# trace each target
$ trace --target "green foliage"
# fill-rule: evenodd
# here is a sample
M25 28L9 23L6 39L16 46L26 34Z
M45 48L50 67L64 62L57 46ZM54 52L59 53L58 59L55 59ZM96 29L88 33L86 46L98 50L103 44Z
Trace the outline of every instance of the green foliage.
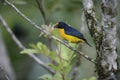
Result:
M34 49L26 49L20 52L22 54L27 53L25 54L34 53L38 53L40 52Z
M53 63L45 63L57 72L56 73L55 75L47 74L44 75L40 77L40 79L47 80L63 80L63 76L65 79L66 80L70 80L70 76L69 78L68 76L71 70L73 65L72 63L76 62L75 61L76 56L73 51L72 51L63 45L62 44L58 44L58 48L56 50L58 51L50 51L46 45L40 42L36 43L38 44L30 44L31 48L27 49L24 50L19 53L24 54L28 54L32 53L41 54L45 56L50 57L48 58L55 62L55 64ZM91 79L82 79L85 80L96 80L96 78L94 77L89 78ZM74 44L70 44L71 46L75 46Z
M32 53L43 54L47 56L50 54L52 54L51 57L55 56L53 54L55 53L51 51L47 48L48 47L40 42L39 42L35 45L36 44L31 44L29 45L33 48L29 49L26 49L20 52L22 54L27 54Z
M50 67L56 71L56 74L55 75L51 77L51 75L46 74L41 77L42 79L47 80L57 80L55 79L60 80L62 80L61 76L64 75L64 78L65 76L66 80L70 80L67 78L67 76L69 73L72 67L72 65L70 65L70 63L72 59L74 56L72 56L73 54L73 52L65 47L64 45L59 44L58 49L60 48L61 49L57 51L59 52L55 51L57 52L53 51L55 52L49 50L47 47L47 46L40 42L39 41L36 45L34 44L30 44L31 48L30 49L26 49L20 52L22 54L28 54L32 53L41 54L48 57L57 64L49 63L47 63ZM70 52L69 53L69 54L66 53Z
M49 74L46 74L41 77L40 78L40 79L47 80L63 80L63 79L60 73L56 73L54 76ZM67 79L65 80L69 80L71 79Z

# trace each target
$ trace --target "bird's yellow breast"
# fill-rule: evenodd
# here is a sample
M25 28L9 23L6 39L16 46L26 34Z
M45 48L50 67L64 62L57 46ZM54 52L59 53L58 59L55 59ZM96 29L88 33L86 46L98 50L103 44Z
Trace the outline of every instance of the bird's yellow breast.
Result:
M66 34L65 35L64 29L59 29L59 30L61 37L69 41L70 42L76 43L80 42L81 43L85 43L85 41L81 39L74 36L73 36Z

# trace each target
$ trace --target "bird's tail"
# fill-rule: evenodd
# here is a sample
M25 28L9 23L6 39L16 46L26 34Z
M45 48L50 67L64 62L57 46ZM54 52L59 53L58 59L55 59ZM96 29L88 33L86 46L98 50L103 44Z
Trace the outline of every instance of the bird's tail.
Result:
M91 48L92 46L87 42L86 40L86 44L88 44Z
M86 45L87 44L91 47L92 47L87 41L85 38Z

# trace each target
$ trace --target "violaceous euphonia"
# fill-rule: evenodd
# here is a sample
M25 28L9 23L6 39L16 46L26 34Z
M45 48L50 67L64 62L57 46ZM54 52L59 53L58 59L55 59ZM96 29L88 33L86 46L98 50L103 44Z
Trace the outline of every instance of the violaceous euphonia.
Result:
M70 42L75 43L85 43L89 45L90 46L91 46L84 37L82 33L75 29L63 22L60 22L56 23L54 27L59 29L59 32L62 38Z

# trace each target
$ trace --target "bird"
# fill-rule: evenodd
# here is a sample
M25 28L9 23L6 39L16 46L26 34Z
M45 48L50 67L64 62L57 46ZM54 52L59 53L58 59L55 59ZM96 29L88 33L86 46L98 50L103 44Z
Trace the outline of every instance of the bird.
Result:
M57 22L54 26L54 28L58 28L59 32L61 37L69 42L74 43L85 43L89 45L91 48L91 46L84 37L83 34L74 28L70 26L64 22Z

